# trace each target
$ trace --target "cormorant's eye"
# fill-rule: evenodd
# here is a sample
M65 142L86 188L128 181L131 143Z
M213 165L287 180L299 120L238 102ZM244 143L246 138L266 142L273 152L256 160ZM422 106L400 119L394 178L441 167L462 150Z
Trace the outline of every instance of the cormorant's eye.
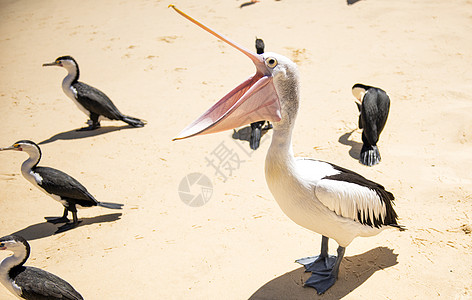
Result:
M270 57L265 60L266 64L269 68L274 68L276 67L278 63L276 59L271 57Z

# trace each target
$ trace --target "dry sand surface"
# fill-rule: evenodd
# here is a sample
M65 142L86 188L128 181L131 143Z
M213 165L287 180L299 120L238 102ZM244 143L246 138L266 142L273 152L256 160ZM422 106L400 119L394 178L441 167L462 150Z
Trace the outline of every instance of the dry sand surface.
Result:
M255 36L265 39L266 50L283 54L296 62L300 68L302 100L293 140L295 155L319 158L348 168L382 184L396 196L396 210L408 231L387 230L372 238L358 238L347 248L338 282L323 296L301 285L309 276L294 259L319 253L321 236L293 224L281 211L267 188L264 176L264 161L272 133L266 134L258 151L250 152L247 141L235 141L228 132L173 142L172 138L222 96L254 72L253 64L245 57L167 8L169 1L26 1L0 0L0 148L25 138L41 143L43 155L40 165L58 168L78 179L99 200L126 204L122 211L93 208L79 211L81 227L55 235L56 226L45 223L44 217L62 214L62 206L32 186L21 176L20 167L27 154L10 151L0 153L0 236L18 232L30 241L33 252L26 265L39 267L65 278L87 299L429 299L470 299L472 295L472 36L472 1L468 0L362 0L350 6L344 0L316 1L266 0L241 8L244 1L176 1L174 5L252 50ZM81 66L81 80L103 90L124 113L148 120L146 128L131 128L121 122L102 121L102 128L92 132L76 132L88 118L60 90L65 69L40 67L62 55L72 55ZM379 86L388 92L392 102L388 122L379 142L382 163L369 169L356 161L361 145L360 129L356 129L358 113L350 88L356 82ZM178 191L182 178L196 171L209 177L214 188L209 202L200 208L182 203ZM208 162L224 147L240 159L240 165L219 174ZM0 299L15 299L6 289L0 286ZM335 254L336 242L330 241L330 251ZM9 255L2 251L0 260Z

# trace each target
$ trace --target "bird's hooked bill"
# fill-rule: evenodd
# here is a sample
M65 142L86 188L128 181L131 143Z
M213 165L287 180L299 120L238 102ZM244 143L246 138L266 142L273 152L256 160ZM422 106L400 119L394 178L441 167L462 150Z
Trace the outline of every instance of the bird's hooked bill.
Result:
M12 146L10 146L8 147L0 148L0 151L9 150L14 150L16 149Z
M46 63L42 64L43 67L48 66L60 66L60 63L56 62L52 62L50 63Z
M168 5L178 13L198 26L241 52L251 59L256 68L256 74L251 77L236 87L209 109L201 116L184 129L174 140L182 139L197 135L214 133L232 129L258 121L266 120L278 123L281 119L280 104L270 71L265 64L263 56L252 52L239 45L181 11L173 5Z

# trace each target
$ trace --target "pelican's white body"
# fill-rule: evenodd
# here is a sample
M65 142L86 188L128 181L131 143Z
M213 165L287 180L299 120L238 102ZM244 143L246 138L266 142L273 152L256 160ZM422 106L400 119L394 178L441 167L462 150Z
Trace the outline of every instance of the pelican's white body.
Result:
M280 150L276 143L272 142L271 146L267 155L265 168L266 180L269 188L275 199L282 210L290 219L299 225L308 229L335 240L341 247L347 247L356 236L370 236L378 234L385 227L377 228L364 225L352 219L341 216L337 214L318 199L316 193L317 188L323 177L340 173L329 164L324 162L306 159L295 158L291 152L285 152ZM339 182L335 182L338 186L340 197L343 192L347 192L344 185L353 185L346 188L355 188L355 184ZM277 132L274 131L273 141L277 140Z

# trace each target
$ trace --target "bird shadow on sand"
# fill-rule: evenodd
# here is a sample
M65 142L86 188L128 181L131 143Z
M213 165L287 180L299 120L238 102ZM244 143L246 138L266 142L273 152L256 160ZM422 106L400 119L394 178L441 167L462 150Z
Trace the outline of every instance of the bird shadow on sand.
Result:
M59 227L64 223L58 224L52 224L47 222L43 222L32 225L13 233L12 234L21 236L27 240L34 240L43 238L54 235ZM79 223L78 227L99 223L113 222L119 220L123 213L113 213L89 218L80 218L81 223Z
M304 282L310 277L310 273L305 272L304 266L278 277L270 281L257 290L249 299L253 300L274 299L272 300L285 299L314 299L318 298L327 299L341 299L350 293L362 284L377 271L393 266L398 264L397 258L398 254L394 254L392 249L385 247L377 247L367 252L357 255L343 258L337 282L327 291L322 295L318 295L315 289L303 286Z
M240 8L243 8L257 3L258 2L260 1L254 0L246 2L245 2L240 5Z
M361 0L347 0L347 5L352 5L360 1Z
M355 130L350 131L352 132L348 132L344 134L339 137L338 142L344 145L351 146L351 148L349 151L349 155L353 158L357 160L358 160L360 156L360 152L363 144L349 139L349 138Z
M58 140L72 140L86 138L100 135L108 133L125 129L129 129L136 128L129 125L125 125L121 126L106 126L93 130L89 130L79 131L75 129L69 131L56 134L48 139L42 141L37 145L42 145L57 141Z

